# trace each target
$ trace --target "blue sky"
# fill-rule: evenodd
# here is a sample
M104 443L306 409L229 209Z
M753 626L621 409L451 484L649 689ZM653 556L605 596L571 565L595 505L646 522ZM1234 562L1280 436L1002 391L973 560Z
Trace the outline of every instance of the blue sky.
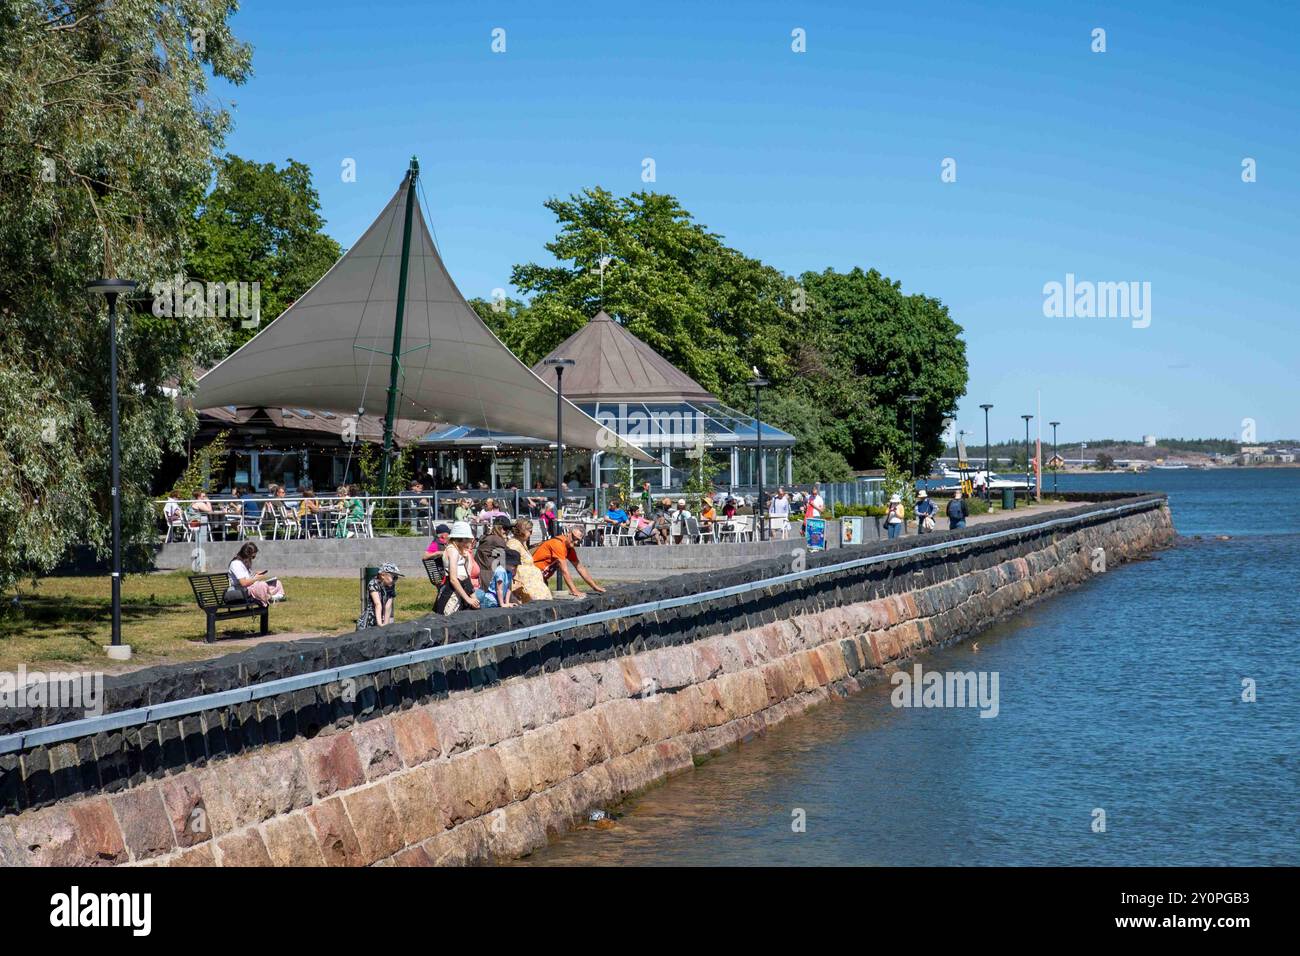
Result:
M312 166L331 235L350 246L392 195L412 154L420 158L429 216L447 265L465 296L489 296L518 262L542 260L556 224L541 202L599 184L621 195L647 187L670 193L731 245L789 273L862 265L944 301L965 331L971 375L958 426L983 434L981 402L993 402L993 437L1015 437L1041 388L1043 418L1061 420L1061 442L1100 437L1239 436L1243 418L1254 419L1260 439L1300 436L1295 383L1300 356L1300 315L1296 303L1300 161L1298 9L1294 4L1097 3L1013 2L970 4L824 3L589 3L361 4L320 1L248 3L234 19L236 33L254 46L254 76L243 88L214 87L235 114L229 150L260 161L296 159ZM1084 281L1151 283L1150 325L1136 329L1129 318L1044 317L1043 286L1069 273ZM793 29L806 30L806 53L791 51ZM356 159L357 181L342 182L343 159ZM655 159L656 183L640 180L645 157ZM492 32L505 29L506 53L491 52ZM940 181L945 158L956 160L956 182ZM1255 159L1257 182L1241 181L1245 157ZM1106 53L1092 53L1094 28L1105 29Z

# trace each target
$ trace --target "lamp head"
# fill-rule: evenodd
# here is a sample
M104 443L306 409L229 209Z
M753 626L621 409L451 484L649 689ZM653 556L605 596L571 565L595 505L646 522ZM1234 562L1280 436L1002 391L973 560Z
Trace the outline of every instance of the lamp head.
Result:
M89 292L106 296L124 294L131 292L137 287L137 283L131 280L112 278L101 278L87 283L86 287Z

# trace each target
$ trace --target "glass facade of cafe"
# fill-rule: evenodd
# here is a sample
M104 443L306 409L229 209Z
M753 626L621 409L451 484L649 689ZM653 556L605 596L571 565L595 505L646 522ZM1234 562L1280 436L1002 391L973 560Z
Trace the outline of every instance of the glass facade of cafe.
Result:
M759 479L758 431L753 418L715 402L619 403L578 403L578 407L604 425L656 457L657 463L643 463L599 451L565 447L565 480L570 486L619 485L638 487L647 480L653 488L679 488L702 467L718 487L742 487L756 485ZM458 482L469 488L554 487L556 483L554 443L457 425L431 434L419 443L420 453L430 460L440 488L451 488ZM762 482L769 487L792 482L794 436L763 423Z

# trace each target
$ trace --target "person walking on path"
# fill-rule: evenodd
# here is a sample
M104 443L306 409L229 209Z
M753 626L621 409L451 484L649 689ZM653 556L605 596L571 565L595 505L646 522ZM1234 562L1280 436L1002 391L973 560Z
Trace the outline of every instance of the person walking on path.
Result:
M917 503L915 507L915 511L917 522L917 534L929 533L934 530L937 509L933 501L929 499L926 489L922 489L917 492Z
M950 531L965 527L968 514L968 510L962 494L961 490L955 490L953 499L948 502L946 512L950 525Z
M888 539L895 539L902 535L905 525L905 507L902 502L901 495L896 493L890 496L885 521Z

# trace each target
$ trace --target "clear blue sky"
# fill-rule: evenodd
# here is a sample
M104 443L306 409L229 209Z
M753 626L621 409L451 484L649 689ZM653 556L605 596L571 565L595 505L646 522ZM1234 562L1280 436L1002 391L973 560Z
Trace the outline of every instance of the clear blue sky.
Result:
M1256 420L1260 439L1300 436L1295 384L1300 356L1300 315L1296 303L1300 174L1300 7L1293 3L1228 4L1011 2L970 4L749 2L374 4L317 1L248 4L233 20L238 36L254 45L254 77L243 88L214 88L234 109L230 151L265 162L294 158L312 166L331 235L350 246L392 195L412 154L419 156L430 217L449 269L466 296L489 296L518 262L541 260L556 227L542 200L600 184L621 195L647 187L671 193L729 244L789 273L862 265L943 300L965 330L971 378L958 426L983 434L981 402L992 402L994 439L1019 435L1041 388L1044 420L1060 419L1062 442L1101 437L1238 436L1243 417ZM1120 318L1044 318L1042 286L1071 272L1081 280L1151 282L1151 326ZM653 188L640 181L645 156L657 162ZM505 28L507 52L491 52L491 30ZM357 182L341 182L343 158L357 160ZM1241 182L1244 157L1257 160L1257 182ZM791 30L806 30L807 53L792 52ZM956 159L957 182L941 182L941 162ZM1092 53L1092 30L1105 28L1107 52Z

